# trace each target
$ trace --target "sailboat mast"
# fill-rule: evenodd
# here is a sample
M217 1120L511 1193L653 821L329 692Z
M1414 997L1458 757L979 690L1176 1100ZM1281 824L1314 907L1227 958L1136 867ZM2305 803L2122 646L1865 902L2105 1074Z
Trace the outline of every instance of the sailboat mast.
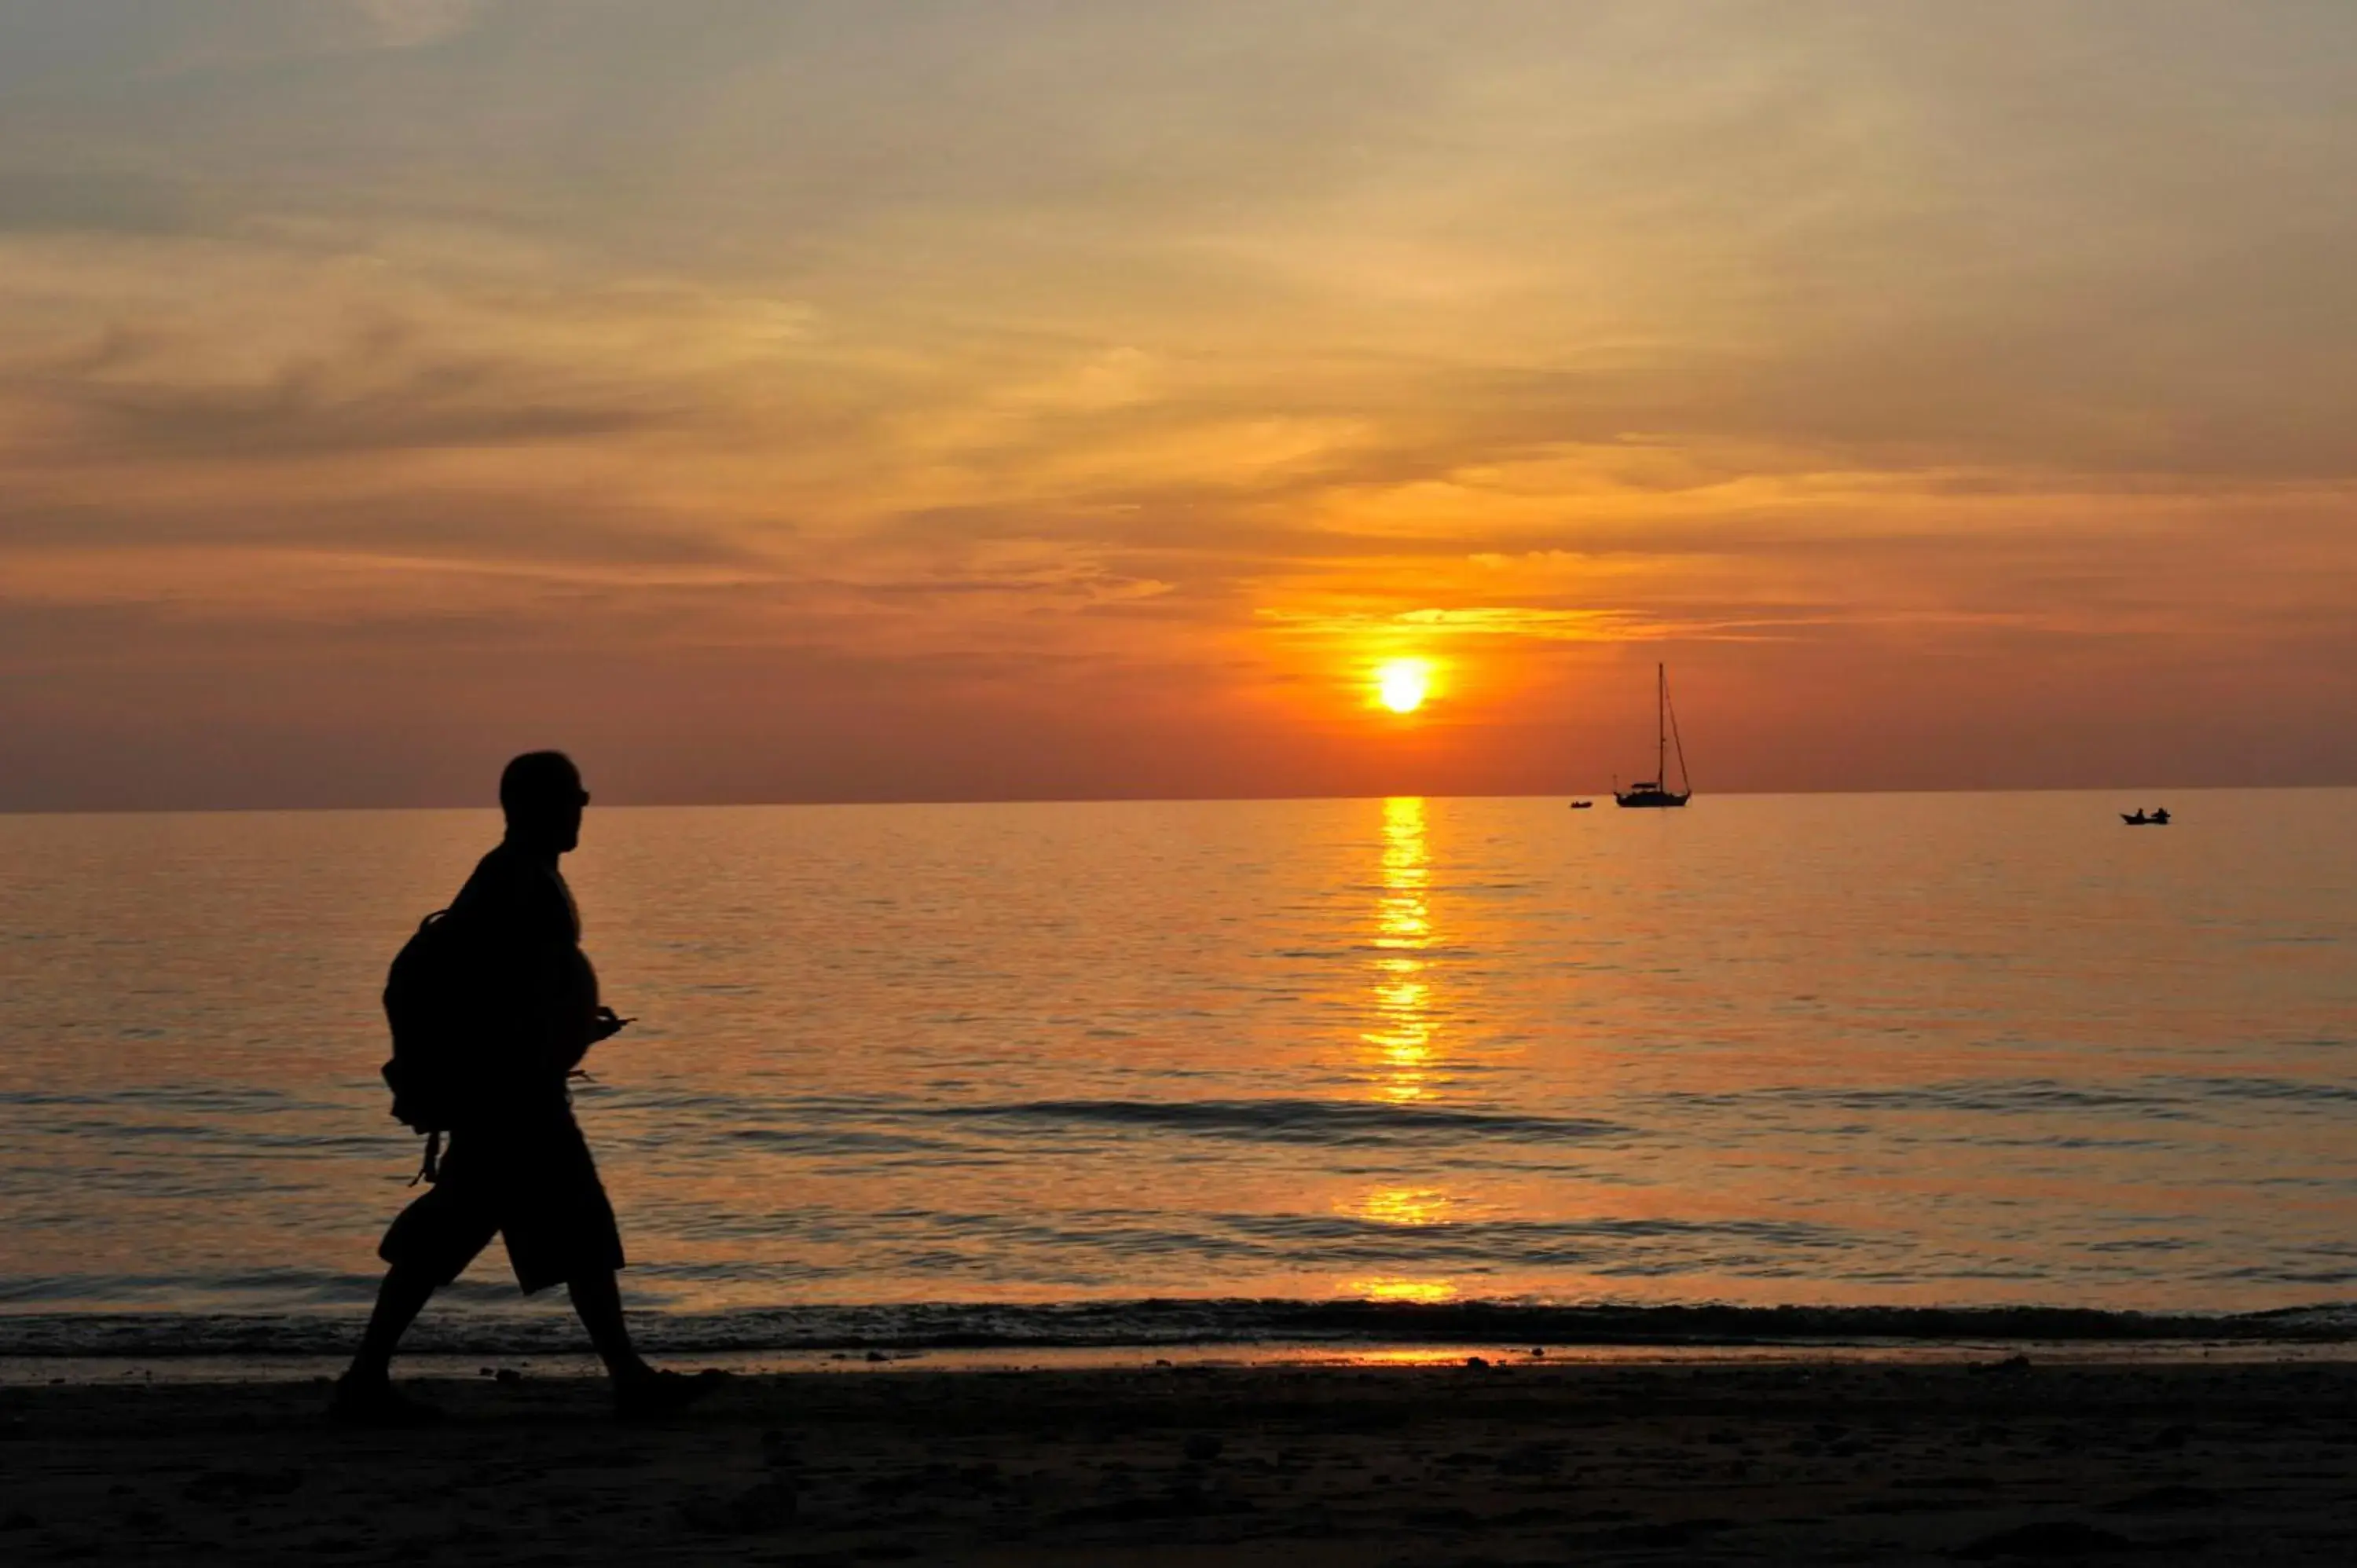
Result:
M1657 763L1655 772L1656 789L1666 789L1666 774L1664 770L1666 756L1666 700L1665 664L1657 662Z

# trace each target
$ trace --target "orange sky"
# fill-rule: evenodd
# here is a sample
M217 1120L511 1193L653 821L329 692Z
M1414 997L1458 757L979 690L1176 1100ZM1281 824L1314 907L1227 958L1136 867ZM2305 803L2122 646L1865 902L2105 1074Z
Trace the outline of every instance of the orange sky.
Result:
M1652 664L1669 661L1702 789L2356 782L2357 435L2357 10L2336 3L1248 3L759 4L692 0L80 0L0 13L0 808L468 802L512 749L572 747L604 800L722 800L1580 790L1650 767ZM1369 671L1394 655L1432 660L1436 697L1408 718L1370 704Z

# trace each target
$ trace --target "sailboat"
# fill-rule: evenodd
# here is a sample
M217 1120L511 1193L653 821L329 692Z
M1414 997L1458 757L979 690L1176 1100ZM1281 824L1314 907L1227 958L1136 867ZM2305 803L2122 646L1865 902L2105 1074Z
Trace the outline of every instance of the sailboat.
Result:
M1691 798L1692 789L1666 682L1665 665L1657 664L1657 759L1654 780L1634 782L1627 791L1614 790L1616 804L1623 808L1684 808ZM1666 760L1673 746L1677 757L1682 792L1666 789Z

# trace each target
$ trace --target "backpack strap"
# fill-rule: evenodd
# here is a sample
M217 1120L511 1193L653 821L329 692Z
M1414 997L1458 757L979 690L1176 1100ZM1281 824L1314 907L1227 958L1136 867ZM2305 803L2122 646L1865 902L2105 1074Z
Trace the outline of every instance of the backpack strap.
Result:
M435 1130L428 1134L419 1172L408 1185L413 1187L423 1182L430 1185L438 1182L440 1156L443 1134L440 1130Z

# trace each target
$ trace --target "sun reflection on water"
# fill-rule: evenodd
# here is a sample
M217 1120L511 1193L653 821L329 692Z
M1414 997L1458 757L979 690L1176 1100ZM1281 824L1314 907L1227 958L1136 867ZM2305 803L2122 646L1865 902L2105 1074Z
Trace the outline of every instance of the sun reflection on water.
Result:
M1351 1281L1345 1287L1347 1294L1370 1301L1430 1304L1450 1301L1458 1295L1458 1290L1454 1283L1445 1280L1382 1277Z
M1381 890L1374 913L1375 976L1371 988L1376 1026L1361 1036L1373 1052L1377 1097L1396 1103L1413 1103L1431 1093L1428 1070L1435 1030L1433 999L1425 954L1434 939L1427 890L1430 874L1425 800L1402 796L1383 801Z
M1431 873L1426 801L1419 797L1388 798L1383 805L1380 886L1372 916L1370 997L1372 1026L1359 1036L1368 1051L1365 1068L1375 1098L1403 1107L1430 1099L1437 1088L1432 1069L1439 1021L1428 953L1436 940L1429 889ZM1448 1194L1427 1187L1397 1181L1377 1184L1354 1203L1337 1205L1345 1211L1385 1226L1417 1228L1446 1223L1451 1201ZM1448 1279L1388 1274L1344 1282L1344 1292L1370 1301L1437 1304L1456 1298L1458 1287Z
M1361 1217L1383 1223L1405 1226L1426 1226L1440 1222L1450 1201L1447 1194L1435 1189L1383 1185L1371 1190L1352 1210Z

